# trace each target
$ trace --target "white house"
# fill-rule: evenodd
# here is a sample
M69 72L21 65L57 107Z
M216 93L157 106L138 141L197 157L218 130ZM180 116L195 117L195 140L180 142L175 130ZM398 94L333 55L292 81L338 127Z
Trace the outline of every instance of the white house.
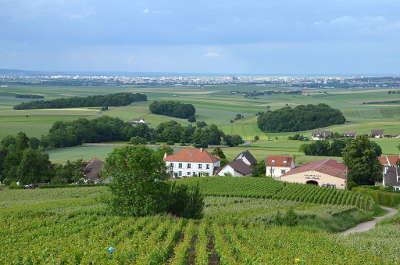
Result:
M164 154L164 160L166 164L168 171L173 178L180 178L196 176L211 176L215 175L216 170L220 168L220 159L217 157L202 149L196 149L192 148L190 149L182 149L176 153L171 155Z
M233 161L223 167L218 173L219 176L223 176L227 175L234 176L248 176L252 174L253 172L253 168L251 168L257 164L257 162L253 155L247 150L242 152L233 160Z
M288 172L295 167L295 162L292 156L268 156L265 161L266 171L266 176L269 176L275 178L280 178L280 177Z
M146 123L145 119L141 118L137 118L139 119L132 119L127 121L128 123L133 124L144 124Z

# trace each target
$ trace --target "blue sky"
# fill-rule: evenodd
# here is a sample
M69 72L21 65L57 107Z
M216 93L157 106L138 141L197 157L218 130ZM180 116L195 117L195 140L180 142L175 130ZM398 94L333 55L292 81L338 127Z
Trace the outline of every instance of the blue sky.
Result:
M194 1L172 0L107 0L0 0L0 68L61 71L121 71L144 72L228 73L286 74L290 75L313 74L398 74L400 57L400 0L281 0L277 1L243 0L202 0Z

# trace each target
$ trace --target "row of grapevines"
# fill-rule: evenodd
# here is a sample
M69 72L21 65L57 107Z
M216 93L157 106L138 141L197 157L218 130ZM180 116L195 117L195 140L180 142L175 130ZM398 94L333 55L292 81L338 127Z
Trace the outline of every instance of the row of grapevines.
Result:
M344 190L339 190L328 188L315 187L310 185L296 184L286 184L284 188L271 197L275 199L280 199L304 202L324 204L343 205L355 206L361 209L367 210L371 210L374 206L374 202L369 198L359 193L352 192Z

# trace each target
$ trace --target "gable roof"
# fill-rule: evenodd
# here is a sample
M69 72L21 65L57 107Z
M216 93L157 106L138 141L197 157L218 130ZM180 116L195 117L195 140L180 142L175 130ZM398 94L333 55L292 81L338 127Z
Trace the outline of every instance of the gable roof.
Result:
M371 135L374 136L380 136L384 134L384 130L380 129L375 129L371 130Z
M356 131L347 131L342 134L345 136L356 136L357 135Z
M309 171L315 171L326 174L336 177L344 179L347 179L347 169L346 165L335 160L329 159L324 159L326 160L321 160L312 162L291 170L284 175L285 176L301 173Z
M247 151L242 151L235 159L235 160L242 159L242 157L244 157L249 161L252 166L256 165L257 164L257 160L255 158L250 152L251 151L245 150Z
M291 156L267 156L266 158L265 165L271 167L271 166L280 167L291 167L293 159L293 157Z
M396 166L398 161L400 160L400 155L382 155L384 156L380 156L378 159L381 164L381 165L386 166Z
M85 168L84 169L84 173L87 178L94 180L99 178L101 173L104 162L104 161L101 160L96 158L91 158L93 159L89 160Z
M316 130L312 132L312 136L319 136L326 137L332 135L332 132L328 130Z
M397 167L391 166L389 168L384 176L384 177L385 186L400 186L399 176L400 172L400 169Z
M164 157L164 161L177 162L188 162L209 163L214 163L220 160L220 159L203 149L198 149L192 148L190 149L182 149L176 153L171 155L168 155Z
M251 167L246 164L243 160L239 159L237 160L235 160L226 165L225 167L228 166L232 167L235 171L245 176L250 175L254 172L253 171Z

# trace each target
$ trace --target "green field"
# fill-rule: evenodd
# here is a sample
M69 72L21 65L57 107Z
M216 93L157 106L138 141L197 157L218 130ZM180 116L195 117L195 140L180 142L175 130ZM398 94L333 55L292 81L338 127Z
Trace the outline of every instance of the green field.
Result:
M373 129L384 129L386 134L395 136L400 135L400 106L394 104L390 105L371 105L362 103L373 100L393 100L394 95L388 95L386 90L357 90L351 91L343 89L325 90L323 94L313 90L309 90L306 95L287 95L283 94L245 98L240 95L232 95L229 91L239 89L243 91L263 90L269 88L254 86L240 86L171 87L51 87L39 86L10 86L6 88L1 88L1 92L10 93L26 93L42 95L49 99L74 96L82 96L122 92L139 92L146 93L150 101L138 103L122 107L111 107L109 111L103 112L95 108L62 109L42 110L13 110L12 106L25 100L0 95L0 138L10 134L15 134L20 131L24 131L30 136L38 137L47 133L52 124L57 120L70 121L81 117L88 118L94 118L103 115L118 117L126 121L133 118L143 118L153 127L164 121L172 119L184 124L188 124L187 120L152 114L147 109L152 100L176 100L194 104L197 110L197 119L216 124L227 134L239 134L246 140L252 140L255 136L259 136L261 140L243 148L224 148L228 158L233 158L242 149L250 149L259 161L269 154L283 154L294 155L299 164L319 159L321 157L308 157L298 151L300 146L303 142L286 140L292 133L264 133L256 126L256 114L261 111L265 111L268 105L272 110L288 105L310 104L325 103L341 110L348 121L346 124L328 127L331 131L343 132L349 130L355 130L359 134L367 134ZM93 157L104 158L113 148L100 146L101 147L77 147L50 151L50 155L53 161L60 162L80 158L89 159ZM384 154L398 154L396 146L400 143L400 138L377 139L383 150ZM244 119L230 123L237 113L244 115ZM307 136L311 136L311 131L300 132Z
M326 231L339 231L368 217L363 212L352 207L327 204L306 203L292 200L277 200L261 198L231 197L206 197L203 220L192 220L167 216L158 216L137 218L113 216L108 212L103 200L108 194L108 187L81 187L79 188L66 188L27 190L0 189L0 232L2 243L0 250L0 264L22 264L178 264L275 264L279 265L296 264L396 264L400 262L397 240L399 226L398 217L372 231L346 237ZM282 214L292 208L299 217L297 227L274 226L273 221L278 212ZM246 185L242 191L250 191L259 185ZM113 254L108 253L109 246L115 248Z

